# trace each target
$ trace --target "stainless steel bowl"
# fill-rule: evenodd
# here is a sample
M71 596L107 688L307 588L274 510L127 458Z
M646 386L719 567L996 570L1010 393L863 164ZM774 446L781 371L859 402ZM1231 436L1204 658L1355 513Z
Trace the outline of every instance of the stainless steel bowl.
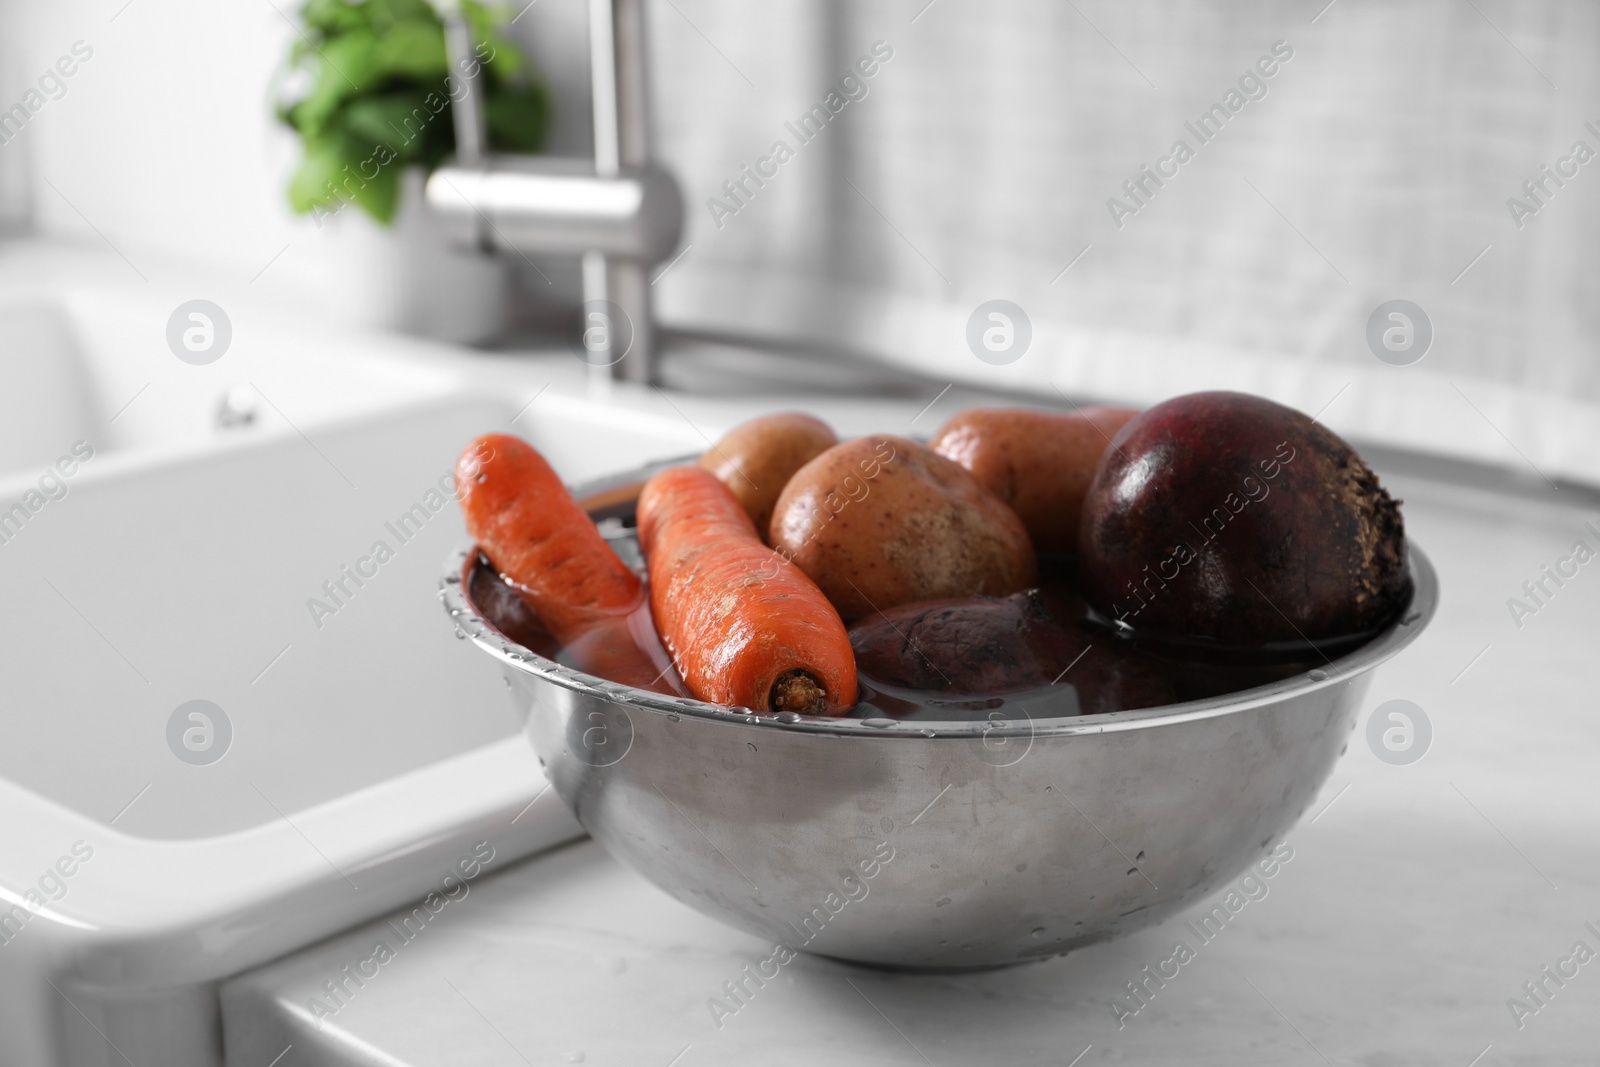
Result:
M1373 669L1416 639L1437 609L1438 581L1430 562L1410 544L1414 598L1401 618L1367 644L1320 669L1263 687L1202 701L1112 714L1044 718L1006 709L987 722L911 722L767 716L634 689L566 668L505 639L480 616L464 589L477 551L466 545L447 564L440 594L459 631L500 662L536 751L560 797L608 852L687 905L787 948L873 964L932 969L1005 965L1053 955L1148 926L1205 897L1264 855L1303 814L1347 746Z

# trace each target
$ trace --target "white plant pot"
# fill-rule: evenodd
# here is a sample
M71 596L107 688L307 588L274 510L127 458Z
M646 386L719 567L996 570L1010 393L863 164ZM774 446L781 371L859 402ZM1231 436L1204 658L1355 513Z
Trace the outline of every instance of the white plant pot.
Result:
M424 206L423 194L424 174L417 168L408 168L402 176L398 209L391 225L381 225L352 204L321 221L327 246L326 275L336 293L340 316L356 326L401 332L458 344L479 344L501 335L507 322L510 275L506 262L459 247L447 238L443 228Z

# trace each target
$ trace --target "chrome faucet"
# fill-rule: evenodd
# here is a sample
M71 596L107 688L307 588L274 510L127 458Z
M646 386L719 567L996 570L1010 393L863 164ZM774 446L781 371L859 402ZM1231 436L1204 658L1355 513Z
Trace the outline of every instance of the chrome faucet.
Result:
M488 152L486 119L478 80L469 30L457 6L443 15L451 76L457 159L433 172L426 185L426 202L439 216L456 227L458 239L488 254L581 253L583 298L582 339L586 361L593 367L610 367L614 378L653 383L657 375L649 268L675 250L682 231L683 199L672 174L648 161L642 0L589 0L589 34L595 151L593 162L529 156L495 156Z

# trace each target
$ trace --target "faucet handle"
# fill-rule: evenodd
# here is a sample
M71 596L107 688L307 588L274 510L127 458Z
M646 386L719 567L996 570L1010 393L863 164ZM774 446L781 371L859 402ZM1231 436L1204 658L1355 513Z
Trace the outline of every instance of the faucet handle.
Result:
M447 164L434 171L425 184L425 201L432 212L454 230L455 239L511 255L596 252L652 265L663 260L676 249L683 229L683 198L677 182L667 170L656 166L627 167L611 175L600 174L588 160L491 154L475 165Z

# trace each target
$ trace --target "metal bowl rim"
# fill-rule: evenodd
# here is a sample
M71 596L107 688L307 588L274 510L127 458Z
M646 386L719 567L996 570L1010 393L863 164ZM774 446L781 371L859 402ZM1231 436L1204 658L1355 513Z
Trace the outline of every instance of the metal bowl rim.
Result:
M1436 570L1423 552L1408 538L1408 557L1413 583L1412 600L1395 621L1365 644L1327 665L1268 685L1196 701L1111 713L1034 718L1018 707L1021 719L942 721L802 717L787 721L765 712L714 705L697 700L660 694L601 679L558 663L507 639L479 614L466 593L469 572L477 557L477 544L469 539L448 556L439 594L444 607L462 634L507 666L560 687L648 713L844 737L974 740L989 737L1050 737L1119 732L1194 721L1254 710L1351 680L1394 656L1421 633L1438 609L1439 585Z

